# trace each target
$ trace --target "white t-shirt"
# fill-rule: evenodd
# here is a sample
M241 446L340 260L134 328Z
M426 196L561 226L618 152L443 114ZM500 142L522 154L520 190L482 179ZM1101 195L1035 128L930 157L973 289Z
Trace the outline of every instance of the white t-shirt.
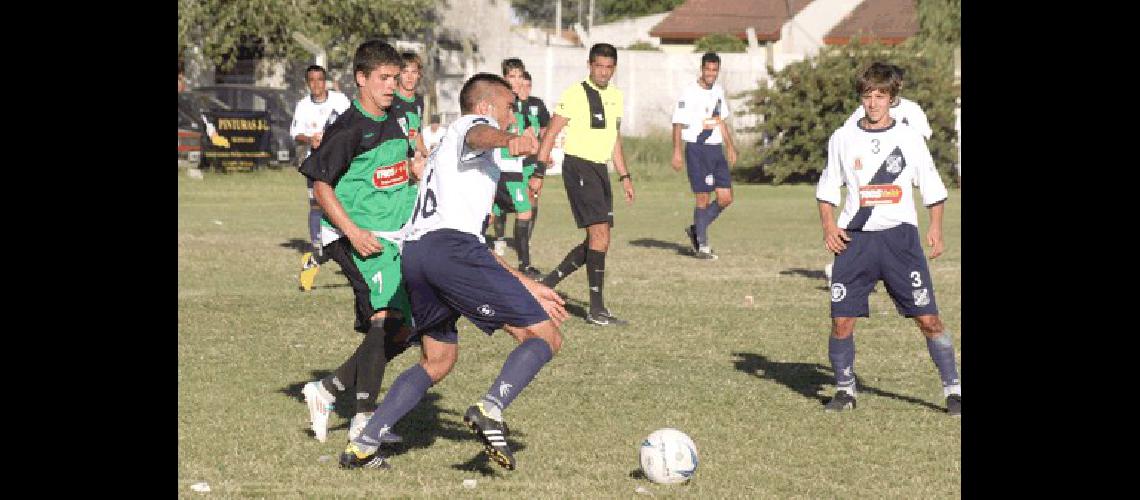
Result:
M892 228L903 223L918 226L912 186L919 186L924 206L930 206L946 199L948 194L923 138L913 127L903 126L897 121L887 129L865 130L857 125L840 127L829 139L827 164L820 178L816 192L816 199L838 206L841 194L840 186L847 185L847 197L838 219L838 227L850 230L878 231Z
M692 81L682 89L682 94L675 107L672 118L672 123L682 125L681 137L686 142L697 142L701 132L705 130L706 123L711 127L711 134L703 142L707 144L721 144L723 140L720 128L712 118L715 114L723 118L729 116L729 110L723 87L718 83L714 83L710 89L704 89L698 82Z
M932 136L932 130L926 115L920 106L915 102L900 96L897 104L889 108L888 114L898 122L915 128L927 141ZM863 106L859 106L855 111L847 120L844 125L854 125L857 121L866 116L866 112Z
M328 90L328 94L325 100L320 103L313 102L311 94L297 102L289 132L291 139L302 134L310 136L321 131L347 109L351 104L345 94L332 90Z
M431 125L426 125L423 127L422 134L425 144L425 145L429 152L439 143L448 127L440 126L438 131L432 132Z
M481 243L485 241L482 233L483 223L491 209L493 198L500 175L499 167L493 159L495 148L479 150L469 148L464 140L471 127L482 124L498 128L497 122L489 116L477 115L463 115L448 127L439 145L429 156L420 187L415 210L406 228L408 241L419 240L424 234L437 229L449 228L476 236Z

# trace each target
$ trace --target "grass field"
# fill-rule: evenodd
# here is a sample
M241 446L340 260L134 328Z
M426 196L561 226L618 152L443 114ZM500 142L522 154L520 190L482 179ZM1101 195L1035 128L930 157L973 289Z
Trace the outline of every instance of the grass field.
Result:
M684 176L664 167L633 163L638 198L632 206L616 201L616 225L607 263L606 301L614 313L633 322L628 328L602 329L574 317L564 325L565 347L506 412L520 468L510 473L485 460L477 440L463 426L461 413L487 389L514 343L503 331L487 338L462 319L460 359L452 373L395 429L407 442L391 450L391 471L341 471L335 457L343 448L351 404L344 399L330 425L329 442L321 444L310 436L301 385L334 369L357 345L360 335L352 331L352 292L334 263L323 268L312 293L297 290L299 255L307 237L305 188L301 175L289 170L223 175L207 173L203 181L178 173L178 495L197 496L189 485L207 481L214 495L278 497L636 497L638 486L654 496L706 498L945 498L961 496L961 421L947 416L936 371L914 322L898 316L880 284L871 296L871 317L857 324L857 371L863 386L857 411L826 414L821 405L834 390L827 352L829 294L822 268L830 260L823 247L812 186L736 185L736 201L709 230L718 261L705 263L682 254L693 204ZM676 427L688 433L699 447L701 463L690 485L654 485L638 474L637 446L646 435L659 427ZM548 179L532 249L534 265L547 272L584 236L573 225L560 177ZM931 263L942 318L961 347L960 192L953 190L945 211L946 254ZM587 305L586 279L582 270L560 284L574 311ZM383 388L419 357L410 350L389 365ZM463 489L464 479L477 479L475 490Z

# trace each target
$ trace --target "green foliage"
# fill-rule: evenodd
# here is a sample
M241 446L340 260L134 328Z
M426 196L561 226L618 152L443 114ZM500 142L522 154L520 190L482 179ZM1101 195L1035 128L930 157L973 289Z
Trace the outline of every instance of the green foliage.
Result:
M917 0L916 7L920 27L919 32L912 40L916 42L931 42L939 44L956 45L961 45L961 0Z
M659 47L655 46L648 42L644 41L638 41L629 45L626 49L629 50L657 51L661 50Z
M694 52L702 53L704 52L713 51L722 53L727 52L745 52L747 48L747 43L735 36L724 33L713 33L700 38L694 42Z
M198 45L207 59L224 67L231 66L235 61L230 55L242 44L259 43L266 56L304 58L309 54L293 38L292 33L298 32L327 48L330 65L345 65L360 42L373 37L407 36L430 26L434 18L434 9L440 0L179 0L178 37L179 49L191 45Z
M764 121L746 132L761 132L772 140L762 151L762 163L743 174L749 180L769 180L777 184L789 179L816 179L826 164L827 146L830 136L860 106L855 87L856 76L874 61L881 61L898 65L905 70L906 80L901 95L918 103L927 115L933 134L927 143L938 169L947 181L956 158L954 120L953 58L949 48L929 44L920 50L909 46L890 47L854 42L845 47L832 49L814 58L789 65L773 75L770 86L763 85L752 93L747 105L751 111L764 117Z

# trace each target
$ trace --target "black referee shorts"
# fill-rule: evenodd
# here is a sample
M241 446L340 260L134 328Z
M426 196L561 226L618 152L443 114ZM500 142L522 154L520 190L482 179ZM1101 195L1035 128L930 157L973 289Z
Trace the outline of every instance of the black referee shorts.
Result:
M562 169L562 176L570 207L578 228L585 228L591 225L605 222L613 227L613 200L611 184L605 164L593 162L568 154L564 158Z

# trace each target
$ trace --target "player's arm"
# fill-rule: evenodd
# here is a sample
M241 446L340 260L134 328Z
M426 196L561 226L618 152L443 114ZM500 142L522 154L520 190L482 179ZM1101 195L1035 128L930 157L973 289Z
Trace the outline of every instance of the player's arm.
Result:
M560 326L563 321L570 317L564 306L564 299L556 292L552 289L528 277L507 264L504 259L488 249L488 250L500 265L518 279L531 294L539 303L550 317L555 326Z
M550 154L552 150L557 136L567 124L570 119L556 113L551 118L548 126L541 134L542 139L538 149L536 160L537 162L535 173L528 182L528 188L536 197L540 194L543 184L545 171L551 160Z
M948 193L936 168L932 157L922 138L914 137L912 150L917 151L917 154L911 154L907 157L915 158L914 182L919 188L923 203L930 211L930 225L927 232L927 242L931 249L929 258L933 259L942 254L944 249L944 245L942 237L942 219L944 203L948 197Z
M944 243L942 237L942 225L944 206L944 200L928 207L930 215L930 226L927 233L927 242L931 248L930 252L929 259L935 259L943 253L944 249Z
M314 195L325 214L334 225L347 237L354 248L361 256L365 257L382 251L382 247L377 239L370 231L362 229L352 221L337 198L332 186L323 180L314 180Z
M850 241L850 238L843 229L839 228L836 222L833 210L835 206L826 201L821 200L817 200L821 222L823 229L825 247L834 254L838 254L846 249L845 241Z
M534 153L537 148L537 142L532 135L517 135L486 124L472 126L465 136L465 143L469 150L484 150L498 148L507 148L510 155L515 156L524 156Z
M621 120L618 116L616 123L617 132L615 140L612 158L615 170L617 171L628 203L634 202L634 190L631 176L624 162L620 130Z
M737 160L737 152L730 132L730 128L725 120L721 117L719 117L719 126L721 130L723 139L725 146L725 154L729 166L734 166Z
M424 140L422 130L417 135L415 148L418 153L424 157L428 156L429 152Z
M302 108L301 103L299 103L295 108L290 128L290 134L294 139L296 143L309 144L311 139L309 135L303 133L301 128L302 116L301 118Z
M683 155L682 140L681 138L683 125L680 123L672 123L672 130L673 153L672 162L672 166L674 170L679 172L683 165Z
M828 160L817 185L816 196L824 238L825 247L834 254L838 254L846 249L845 241L850 241L850 237L837 224L834 209L838 205L840 197L840 189L844 182L843 180L838 149L839 133L835 132L829 140L828 151Z

